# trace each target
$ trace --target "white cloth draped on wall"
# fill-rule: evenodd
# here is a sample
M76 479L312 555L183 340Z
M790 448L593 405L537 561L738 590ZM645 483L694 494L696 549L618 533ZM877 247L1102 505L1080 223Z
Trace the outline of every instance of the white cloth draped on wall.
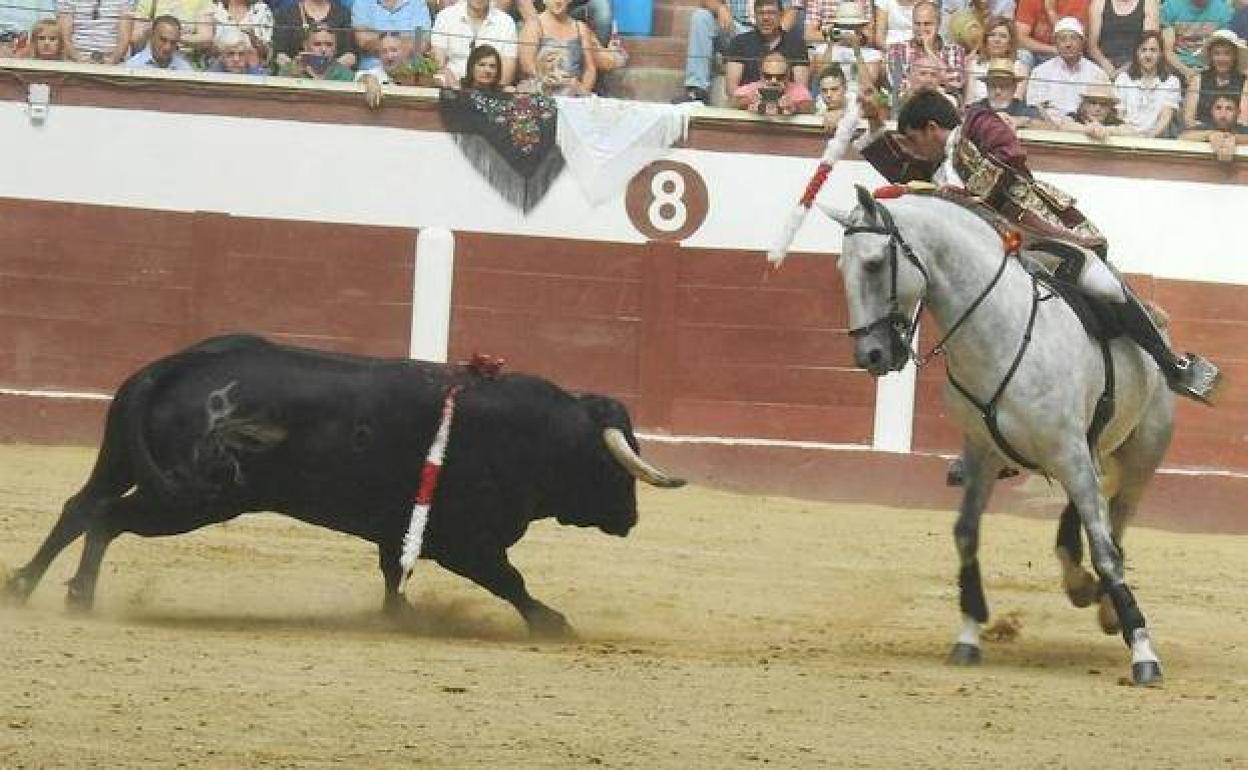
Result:
M686 107L593 97L557 97L557 143L569 168L591 205L596 206L623 192L632 178L647 165L663 156L668 148L686 136L689 117Z

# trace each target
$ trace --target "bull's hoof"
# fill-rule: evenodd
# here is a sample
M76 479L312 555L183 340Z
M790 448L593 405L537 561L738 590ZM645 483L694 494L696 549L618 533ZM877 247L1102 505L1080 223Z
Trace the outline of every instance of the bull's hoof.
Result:
M982 652L979 646L974 645L962 642L957 642L953 646L947 660L950 665L961 666L972 666L979 665L982 661Z
M541 611L532 612L526 619L528 624L529 633L532 638L550 641L576 641L579 637L562 614L548 608L543 607Z
M1163 685L1163 676L1160 663L1156 661L1141 661L1132 664L1132 684L1136 686L1159 687Z
M9 576L0 592L0 603L9 606L20 606L24 605L35 587L34 581L19 571Z
M89 613L93 609L94 597L94 592L81 587L71 580L68 586L66 598L66 607L72 613Z

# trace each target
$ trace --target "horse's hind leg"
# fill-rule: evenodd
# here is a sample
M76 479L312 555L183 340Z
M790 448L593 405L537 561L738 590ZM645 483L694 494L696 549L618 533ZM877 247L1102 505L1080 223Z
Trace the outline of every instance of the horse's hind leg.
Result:
M127 455L117 447L110 447L105 444L88 481L80 491L66 502L56 523L35 554L28 563L14 572L6 583L2 593L7 600L17 604L24 603L39 583L53 560L87 530L91 520L129 489L132 483Z
M1135 513L1142 497L1163 459L1171 438L1172 425L1164 409L1149 413L1159 415L1159 419L1143 422L1114 455L1120 477L1119 487L1109 503L1109 518L1112 538L1120 553L1125 556L1122 545L1123 536ZM1098 621L1105 634L1113 634L1122 630L1113 602L1103 595L1098 612Z
M1060 516L1055 548L1055 554L1061 567L1063 586L1072 604L1076 607L1086 607L1092 604L1100 595L1097 579L1083 566L1083 537L1078 509L1069 500Z
M1087 536L1094 568L1100 580L1103 591L1108 596L1121 623L1123 637L1132 652L1132 673L1135 684L1159 684L1162 677L1161 666L1153 648L1144 616L1126 582L1121 555L1114 541L1091 457L1084 446L1082 456L1075 457L1069 466L1061 470L1059 477L1071 500L1077 508Z
M999 472L1003 464L996 455L972 446L968 443L964 451L964 493L957 520L954 527L954 537L959 557L958 587L962 623L949 657L950 662L957 665L971 665L979 663L982 657L979 638L980 626L988 621L989 611L983 588L977 553L978 549L980 522Z

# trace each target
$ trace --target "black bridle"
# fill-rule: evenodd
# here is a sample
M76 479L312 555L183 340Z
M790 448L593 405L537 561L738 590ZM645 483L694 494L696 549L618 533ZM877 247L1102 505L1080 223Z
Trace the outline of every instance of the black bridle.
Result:
M1006 251L995 275L984 289L925 356L913 348L913 341L924 302L921 295L911 316L907 317L901 310L897 290L899 264L898 253L902 254L922 275L925 287L930 284L930 274L900 233L890 212L883 206L875 206L875 212L882 223L875 225L863 225L844 227L844 237L862 233L882 235L889 238L888 251L889 289L888 312L868 324L848 330L851 337L863 337L882 327L887 329L893 349L904 353L894 370L901 370L907 358L914 360L916 367L921 367L945 352L945 346L949 340L991 293L1003 275L1011 252Z

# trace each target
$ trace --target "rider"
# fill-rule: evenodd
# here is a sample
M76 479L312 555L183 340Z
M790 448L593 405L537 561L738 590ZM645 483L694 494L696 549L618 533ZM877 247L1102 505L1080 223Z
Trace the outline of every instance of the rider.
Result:
M1207 404L1212 404L1222 377L1216 365L1196 354L1175 354L1136 296L1114 270L1083 270L1093 259L1106 260L1106 240L1091 222L1075 208L1071 197L1031 175L1023 148L1010 126L988 107L970 106L962 120L946 96L934 91L919 91L904 103L897 120L898 131L886 131L883 125L883 107L870 92L861 95L862 113L868 121L868 132L854 143L864 158L895 185L918 181L965 189L1017 226L1032 241L1029 246L1061 259L1058 276L1067 276L1085 292L1108 301L1124 331L1156 361L1172 391Z

